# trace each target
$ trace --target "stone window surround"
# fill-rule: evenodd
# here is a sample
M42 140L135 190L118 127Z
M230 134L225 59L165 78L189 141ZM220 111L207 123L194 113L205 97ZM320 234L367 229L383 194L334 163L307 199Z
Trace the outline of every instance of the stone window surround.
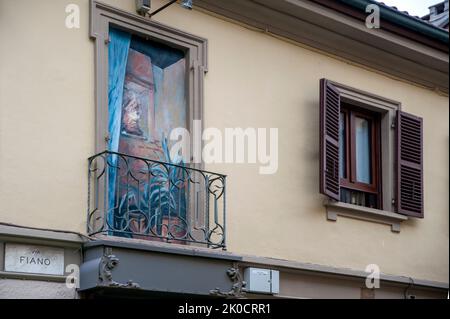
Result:
M208 69L208 40L137 15L114 7L95 0L91 0L90 6L90 35L95 41L96 96L96 153L104 152L107 148L109 136L108 131L108 58L109 28L112 26L153 41L159 42L181 50L186 53L187 86L188 116L187 129L191 130L194 120L203 120L204 90L204 76ZM201 169L204 164L195 164L196 168Z
M381 210L328 200L324 203L327 213L327 220L332 221L337 221L337 217L341 216L390 225L393 232L400 233L400 222L408 220L407 216L395 213L395 193L396 155L395 122L397 110L401 110L401 103L338 83L333 81L329 81L339 90L341 97L341 102L345 102L381 114L381 155L382 178L381 182L382 190L382 199L383 209Z

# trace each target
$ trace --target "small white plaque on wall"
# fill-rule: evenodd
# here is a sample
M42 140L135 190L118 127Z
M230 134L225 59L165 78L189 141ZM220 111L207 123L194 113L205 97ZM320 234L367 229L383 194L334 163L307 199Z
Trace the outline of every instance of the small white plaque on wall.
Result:
M5 271L9 272L26 273L53 275L64 275L64 249L51 247L19 244L11 244L5 243Z

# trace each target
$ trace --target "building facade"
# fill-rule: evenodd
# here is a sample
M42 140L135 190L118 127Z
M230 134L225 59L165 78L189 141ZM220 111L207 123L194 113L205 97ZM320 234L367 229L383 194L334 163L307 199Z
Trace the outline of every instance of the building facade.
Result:
M449 174L448 31L384 5L366 0L237 1L195 0L191 11L174 4L154 15L150 15L169 1L151 1L117 0L44 0L34 3L24 0L0 0L0 257L0 298L81 298L195 296L222 298L447 298L449 276ZM191 132L189 140L194 146L188 157L173 153L173 132ZM238 148L228 157L226 137L236 138L240 131L247 142L240 160ZM208 162L200 154L222 136L225 140L222 146L211 150Z

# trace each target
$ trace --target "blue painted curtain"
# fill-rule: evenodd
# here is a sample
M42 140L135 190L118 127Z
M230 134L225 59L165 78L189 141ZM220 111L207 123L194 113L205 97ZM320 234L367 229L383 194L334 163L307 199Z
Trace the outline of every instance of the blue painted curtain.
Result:
M110 29L109 38L110 36L109 53L109 83L108 102L109 120L108 127L110 136L108 150L114 152L118 152L119 148L119 142L121 126L122 103L127 62L131 41L131 34L115 29ZM111 162L111 166L108 175L108 222L111 223L113 218L114 210L116 207L116 187L117 183L116 178L117 171L115 168L117 165L118 157L115 155L110 158Z

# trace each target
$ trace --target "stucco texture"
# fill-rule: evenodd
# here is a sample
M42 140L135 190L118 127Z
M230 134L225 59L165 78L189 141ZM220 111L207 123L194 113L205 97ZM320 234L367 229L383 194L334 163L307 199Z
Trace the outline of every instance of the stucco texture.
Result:
M75 289L67 288L64 283L59 283L38 281L24 280L4 279L0 279L0 299L78 299L78 294Z

